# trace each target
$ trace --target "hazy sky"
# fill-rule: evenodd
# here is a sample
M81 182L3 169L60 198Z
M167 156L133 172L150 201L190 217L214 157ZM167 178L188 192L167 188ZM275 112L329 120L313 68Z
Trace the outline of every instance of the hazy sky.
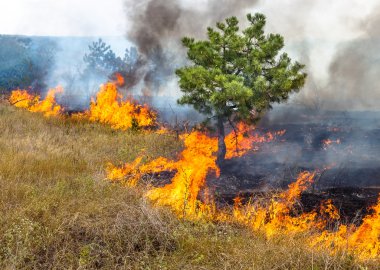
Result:
M9 0L0 0L0 34L48 35L79 36L107 36L124 35L126 26L123 0Z
M267 17L267 32L278 33L285 37L286 51L290 53L291 57L306 64L308 73L312 75L322 86L330 82L330 65L338 54L344 51L344 46L359 38L366 40L366 35L370 35L369 42L374 38L373 33L366 30L371 26L370 17L379 16L380 0L246 0L257 4L251 9L244 12L263 12ZM125 13L134 13L133 6L139 5L152 0L0 0L0 34L12 34L50 36L113 36L126 37L130 24ZM208 7L207 0L174 0L183 5L185 9L198 10ZM379 69L378 62L371 61L372 56L359 58L371 62L365 69L371 70L376 73ZM121 41L124 50L126 40L118 37L117 42L110 42L114 49ZM379 97L374 98L366 92L362 99L368 103L367 100L377 101ZM378 92L378 86L377 82L367 90L372 93ZM360 53L366 56L367 51L358 45ZM356 95L350 96L349 92L346 99L358 99ZM357 79L362 81L366 81L365 77ZM305 96L310 92L304 90Z
M285 37L286 44L292 44L307 40L313 48L308 54L311 60L315 60L313 66L316 74L325 75L327 71L326 67L335 50L336 45L342 42L353 39L362 34L361 25L365 24L365 19L379 4L380 0L257 0L251 2L258 2L250 12L260 11L267 15L268 19L267 31L279 33ZM14 34L52 36L126 36L128 26L130 25L127 20L126 11L130 5L126 7L125 2L138 4L147 0L16 0L0 0L0 34ZM201 9L206 6L207 0L178 0L183 5L193 9Z
M125 35L127 24L125 13L124 0L4 0L0 0L0 34L50 35L101 36L116 36ZM257 9L267 14L269 27L281 32L289 38L302 38L306 37L332 39L349 39L358 34L357 24L367 16L380 0L260 0ZM191 3L192 7L196 6L201 8L203 3L208 0L182 0L184 5ZM144 0L135 0L139 2Z

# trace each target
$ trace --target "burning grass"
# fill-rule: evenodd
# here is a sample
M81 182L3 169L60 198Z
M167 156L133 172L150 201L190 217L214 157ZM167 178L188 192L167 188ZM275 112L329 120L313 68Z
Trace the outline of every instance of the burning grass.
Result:
M135 186L139 179L145 174L158 173L168 171L174 171L175 173L171 183L161 188L154 188L148 191L147 197L162 206L169 206L181 217L188 216L186 217L194 218L204 213L199 208L213 208L213 206L202 203L198 199L199 193L205 186L206 178L209 173L214 172L217 176L221 173L216 163L216 157L214 154L217 150L217 142L216 138L211 137L204 133L198 131L194 131L188 134L184 134L180 137L184 142L185 148L182 152L178 161L170 160L160 157L145 164L141 164L144 156L139 156L136 160L131 163L119 168L109 164L107 178L113 181L120 181L128 186ZM231 132L226 138L227 151L226 158L229 159L241 156L252 149L253 144L257 145L274 139L275 134L269 133L263 136L255 134L245 134L250 132L249 128L243 124L239 124L237 128L237 132Z
M205 219L211 221L243 224L254 231L263 233L268 239L282 235L296 237L300 234L307 234L307 246L312 250L326 250L332 254L346 253L361 261L369 261L378 260L380 256L380 201L371 208L373 213L363 217L363 222L360 226L340 224L340 217L338 209L333 205L331 200L324 201L319 208L309 212L296 213L295 204L301 199L301 194L309 188L313 182L317 172L301 172L294 183L290 184L288 190L268 198L263 205L254 201L243 205L239 198L235 198L235 205L232 213L225 209L218 209L205 186L206 178L209 173L214 173L219 177L220 171L216 163L217 140L202 133L196 131L182 136L185 147L177 161L169 160L161 157L146 164L141 164L142 157L138 157L134 162L126 164L122 169L110 166L108 170L108 178L112 181L118 180L129 186L134 186L138 180L148 173L161 173L167 171L176 171L171 183L161 187L149 189L144 195L159 206L169 206L179 217L197 221ZM283 132L261 136L242 136L243 133L250 133L248 127L240 125L236 134L232 132L226 137L227 153L226 158L239 157L250 150L255 150L262 143L270 141ZM198 198L203 190L203 199ZM337 224L335 228L331 228L330 224Z
M87 120L93 122L97 122L110 125L112 129L123 130L145 128L153 128L157 125L156 121L157 117L156 113L145 104L141 105L131 99L126 99L119 93L117 85L121 83L119 75L118 82L111 82L101 85L95 99L93 98L87 111L80 113L73 114L69 117L78 120ZM43 113L45 117L60 116L64 116L64 109L56 102L56 94L61 94L65 91L60 87L48 91L44 100L38 95L29 94L27 90L13 90L9 99L10 103L16 107L26 109L31 112L36 112Z
M91 102L89 110L81 114L74 115L75 118L82 118L94 122L98 122L110 125L113 129L118 129L125 130L139 127L144 128L155 127L157 115L146 105L141 105L134 103L130 100L123 101L123 97L119 92L115 83L107 83L102 86L97 94L96 99Z
M63 91L62 87L58 87L54 89L50 89L47 93L45 98L41 100L41 98L39 95L33 96L35 95L30 94L25 90L16 90L12 92L10 99L11 104L19 108L24 108L32 112L38 112L42 113L47 117L60 115L62 112L62 107L56 103L55 97L57 93L62 93Z
M103 181L104 164L106 160L116 163L126 160L133 161L144 148L152 160L160 156L173 159L182 146L180 142L171 137L154 134L128 133L114 131L108 127L94 123L65 120L58 118L46 118L19 110L4 104L0 104L0 151L0 181L1 185L0 208L2 214L0 218L0 266L4 269L71 269L75 268L90 269L98 268L107 269L179 269L303 269L307 268L348 269L357 269L361 266L371 267L371 263L360 264L344 254L333 255L320 251L313 254L307 251L302 243L305 238L283 236L267 239L260 233L254 234L238 224L180 221L172 214L160 208L152 208L143 197L140 188L128 189Z

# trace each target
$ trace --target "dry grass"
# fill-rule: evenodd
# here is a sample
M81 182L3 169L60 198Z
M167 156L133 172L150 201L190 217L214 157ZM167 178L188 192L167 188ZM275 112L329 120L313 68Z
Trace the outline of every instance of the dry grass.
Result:
M182 144L172 137L150 134L117 132L101 125L58 119L47 119L39 115L16 109L0 101L0 269L211 269L365 269L348 256L329 256L321 253L313 254L305 249L301 239L277 238L268 242L262 235L256 235L241 227L223 224L201 223L196 224L177 220L173 215L164 209L153 208L143 198L141 190L124 188L104 181L104 169L107 161L117 162L132 161L142 150L153 158L162 155L168 157L174 156Z

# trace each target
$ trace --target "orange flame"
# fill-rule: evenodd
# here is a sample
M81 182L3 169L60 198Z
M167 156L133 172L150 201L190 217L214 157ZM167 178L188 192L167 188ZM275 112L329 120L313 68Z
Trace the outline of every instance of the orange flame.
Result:
M356 256L361 260L377 259L380 254L380 197L377 205L372 208L372 213L364 218L362 224L358 227L351 225L340 225L334 230L329 229L329 224L339 224L340 217L338 209L334 206L331 200L324 201L319 208L309 212L301 212L297 207L301 194L311 186L318 172L303 172L299 174L296 181L289 185L289 189L264 200L250 201L244 205L241 197L235 198L232 213L227 209L218 209L209 197L202 201L198 198L201 190L205 190L206 197L209 191L204 189L207 175L212 171L218 176L220 172L216 164L215 153L217 149L217 140L197 131L182 136L185 146L178 161L171 161L162 157L142 165L142 156L121 168L116 167L111 165L108 169L108 178L131 186L136 185L143 175L151 173L159 173L165 171L174 171L175 175L171 183L163 187L152 188L145 195L158 205L171 207L180 218L196 219L203 218L219 221L238 223L243 224L255 231L261 231L269 238L278 235L293 235L302 234L306 239L307 246L314 249L329 250L333 253L340 251L346 251ZM238 157L250 150L256 150L259 143L268 142L285 132L269 133L264 136L248 136L249 128L240 123L237 128L237 133L233 132L226 136L227 158Z
M245 224L255 230L262 230L269 237L279 233L286 233L291 234L303 232L311 228L315 225L314 221L317 215L315 212L309 213L305 213L299 216L292 216L290 213L296 203L300 198L301 193L307 189L312 183L316 173L302 172L298 177L296 182L289 185L289 189L286 191L278 195L274 195L269 201L262 204L253 202L234 208L233 216L235 221Z
M157 115L146 105L142 105L136 104L130 100L123 101L123 96L119 94L116 85L113 83L107 83L102 85L96 97L96 100L91 100L90 109L84 113L78 114L74 117L87 119L94 122L98 122L110 125L113 129L127 130L135 126L136 128L141 127L152 127L156 125L156 121Z
M42 101L39 95L35 96L30 94L25 90L16 90L12 91L9 101L15 106L20 108L24 108L32 112L38 112L42 113L47 117L60 115L62 112L62 107L56 103L55 97L57 93L63 93L63 90L60 86L54 89L50 89L47 93L46 97Z
M157 114L146 105L140 105L130 100L123 101L123 97L118 91L116 83L106 83L100 87L100 89L96 96L96 100L91 100L90 109L82 113L72 114L73 119L81 119L108 124L114 129L126 130L132 128L147 128L156 126ZM44 100L37 96L30 94L25 90L13 90L9 99L10 103L15 106L20 108L24 108L32 112L42 112L46 117L57 116L63 113L63 108L57 104L55 97L57 93L64 93L61 87L49 90ZM120 74L116 74L118 84L124 84L124 79ZM162 134L166 132L165 128L161 128L158 133Z
M322 141L323 145L323 149L325 150L334 144L340 144L341 142L341 140L339 139L335 140L327 139Z
M119 73L117 73L115 74L116 80L116 82L118 86L124 86L125 84L125 80L123 76Z
M180 136L184 140L185 148L182 152L178 161L173 161L162 158L160 158L139 167L141 156L132 163L120 168L110 165L107 171L108 179L115 180L119 180L129 185L135 185L144 174L165 171L176 171L175 175L171 183L163 187L153 189L147 192L147 197L159 204L169 206L180 216L187 216L193 218L204 215L206 209L210 210L210 205L206 205L198 199L199 192L204 188L207 175L213 171L219 177L220 171L216 163L216 157L214 153L217 151L217 138L212 138L201 132L195 131L191 133ZM273 140L274 135L259 136L259 135L248 136L249 127L239 123L237 134L233 132L226 136L225 140L227 148L226 159L240 156L250 150L256 150L254 144L256 144ZM248 134L242 135L243 132Z
M107 178L113 181L117 181L129 186L135 186L144 175L170 171L175 173L171 183L165 186L151 189L145 195L158 205L170 206L178 216L192 219L205 218L217 221L234 222L246 225L253 230L263 232L269 238L279 234L292 235L299 233L307 233L307 243L311 248L325 250L329 250L333 253L344 251L354 255L361 260L377 259L380 255L380 193L378 203L371 208L371 213L364 217L360 226L340 224L333 229L327 229L329 222L339 222L340 217L339 212L330 199L323 202L320 208L308 213L300 213L296 206L301 197L302 192L308 189L315 179L317 172L303 172L299 174L296 181L289 185L288 190L275 194L266 200L250 201L244 205L241 198L237 197L232 211L217 209L214 202L209 197L202 201L198 197L201 191L205 191L205 196L209 196L205 189L207 174L214 173L219 177L220 171L216 164L217 139L200 132L196 131L180 136L186 146L176 162L162 157L144 164L142 155L130 163L120 167L109 164L107 168ZM90 108L87 112L74 116L111 125L112 128L126 130L136 125L140 127L148 127L156 125L156 114L145 105L138 105L129 100L123 101L122 96L118 93L116 84L108 83L103 85L97 95L96 100L91 102ZM285 132L268 133L263 136L252 134L252 129L242 123L237 125L235 130L226 136L225 142L227 147L226 159L243 156L249 151L257 150L260 143L270 142ZM63 110L57 103L55 99L55 94L63 92L63 88L58 87L49 91L42 101L40 97L30 94L25 90L13 90L9 100L14 106L26 109L32 112L41 112L47 117L60 115ZM341 144L339 139L334 141L328 140L323 142L326 148L334 143ZM170 131L162 127L157 133L164 134Z
M343 225L339 226L335 231L331 231L325 230L319 235L312 237L311 242L311 246L318 249L322 249L331 247L335 247L332 252L347 250L358 257L359 259L364 260L379 258L380 254L380 193L379 195L379 199L376 205L371 208L372 213L363 218L362 223L359 227Z

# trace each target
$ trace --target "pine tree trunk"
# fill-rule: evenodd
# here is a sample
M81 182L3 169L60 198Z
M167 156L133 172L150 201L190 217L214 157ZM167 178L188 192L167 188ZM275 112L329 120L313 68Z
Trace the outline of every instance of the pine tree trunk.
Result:
M219 116L217 120L218 139L218 143L217 160L216 162L219 167L221 168L224 162L226 153L225 134L224 125L224 121L223 117Z

